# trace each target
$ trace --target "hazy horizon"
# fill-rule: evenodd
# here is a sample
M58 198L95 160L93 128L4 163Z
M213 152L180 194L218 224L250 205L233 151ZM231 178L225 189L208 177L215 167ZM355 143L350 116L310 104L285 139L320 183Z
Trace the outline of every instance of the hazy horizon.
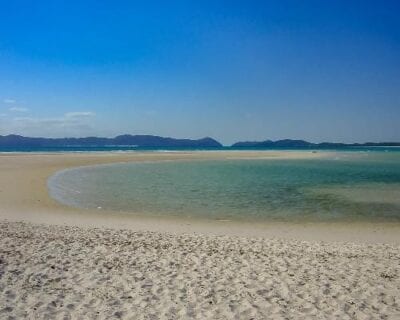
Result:
M336 2L298 1L201 2L197 3L155 1L142 4L127 2L108 4L92 1L78 2L44 1L37 3L26 1L15 1L0 4L0 135L15 134L37 137L74 137L97 136L112 137L122 134L144 134L195 139L209 136L226 145L245 140L303 139L312 142L381 142L400 141L400 22L398 18L400 3L393 1Z

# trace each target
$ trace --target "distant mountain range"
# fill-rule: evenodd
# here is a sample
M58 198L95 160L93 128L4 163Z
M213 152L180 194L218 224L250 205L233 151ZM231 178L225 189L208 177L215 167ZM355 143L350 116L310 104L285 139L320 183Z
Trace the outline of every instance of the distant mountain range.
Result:
M366 146L364 147L385 146L400 146L400 142L385 142L375 143L371 142L363 143L351 143L353 144L339 143L326 142L320 143L313 143L302 140L297 140L285 139L283 140L278 140L276 141L268 140L257 142L259 141L252 141L238 142L233 144L232 147L242 148L257 147L263 147L267 148L276 147L302 148L310 148L314 147L321 148L349 147Z
M155 147L204 147L206 148L221 147L223 146L217 141L208 137L196 140L167 138L158 136L148 135L121 135L114 138L91 137L79 138L41 138L25 137L17 135L8 135L6 136L0 136L0 147L70 147L68 146L75 147L79 146L88 147L119 146Z
M223 145L213 138L207 137L195 140L191 139L179 139L149 135L122 135L112 138L95 137L75 138L46 138L26 137L18 135L10 135L0 136L0 147L40 147L44 148L53 147L95 147L118 146L156 147L166 147L171 148L178 147L201 148L219 148ZM302 140L285 139L274 141L270 140L260 141L247 141L234 143L231 147L240 148L252 148L256 147L267 148L327 148L364 146L368 147L379 146L400 146L400 142L388 142L374 143L370 142L364 143L355 143L351 144L326 142L320 143L313 143Z

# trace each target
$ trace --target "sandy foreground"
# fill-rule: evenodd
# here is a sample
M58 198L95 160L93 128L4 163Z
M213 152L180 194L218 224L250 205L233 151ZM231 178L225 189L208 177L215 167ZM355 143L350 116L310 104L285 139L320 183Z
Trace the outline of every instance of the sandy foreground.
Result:
M398 246L381 244L367 245L324 243L287 240L163 233L108 229L86 229L68 226L50 226L2 222L1 226L0 249L0 279L1 301L0 319L93 319L123 318L128 319L372 319L400 319L400 281L399 276L400 255Z
M400 226L396 224L306 224L268 223L255 225L225 221L205 221L144 217L132 214L74 209L62 206L48 196L46 182L48 177L60 170L71 167L116 162L238 158L255 158L319 157L326 155L307 152L196 152L192 153L67 154L0 154L0 319L108 319L112 318L133 319L376 319L400 319Z

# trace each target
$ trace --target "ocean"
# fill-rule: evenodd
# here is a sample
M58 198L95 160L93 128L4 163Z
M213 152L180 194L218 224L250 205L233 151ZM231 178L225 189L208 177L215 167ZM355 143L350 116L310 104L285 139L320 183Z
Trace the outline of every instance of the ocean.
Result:
M338 148L310 147L295 148L279 147L232 147L228 146L212 148L173 147L148 147L126 146L114 145L116 146L71 146L49 147L28 147L22 146L8 147L0 146L0 153L23 153L27 152L34 153L52 153L75 152L133 152L138 151L142 152L177 151L241 151L239 150L248 151L279 150L291 150L296 151L313 150L330 151L367 152L400 152L400 147L387 147L383 146L375 147L358 146L350 147L350 146Z
M290 221L342 221L400 221L400 153L398 148L357 148L351 151L333 150L325 157L317 159L295 159L201 160L133 163L101 165L64 170L51 177L48 183L51 196L61 203L75 207L126 212L157 216L167 216L246 221L265 221L269 220Z

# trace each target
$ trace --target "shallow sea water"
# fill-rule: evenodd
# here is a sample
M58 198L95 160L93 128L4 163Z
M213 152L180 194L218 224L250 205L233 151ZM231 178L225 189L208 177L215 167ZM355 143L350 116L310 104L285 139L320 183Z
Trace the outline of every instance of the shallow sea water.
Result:
M49 179L50 195L60 202L74 207L103 209L154 215L166 215L220 219L251 220L336 221L400 221L400 152L332 152L331 156L322 159L292 160L239 160L183 161L116 164L71 169L60 172Z

